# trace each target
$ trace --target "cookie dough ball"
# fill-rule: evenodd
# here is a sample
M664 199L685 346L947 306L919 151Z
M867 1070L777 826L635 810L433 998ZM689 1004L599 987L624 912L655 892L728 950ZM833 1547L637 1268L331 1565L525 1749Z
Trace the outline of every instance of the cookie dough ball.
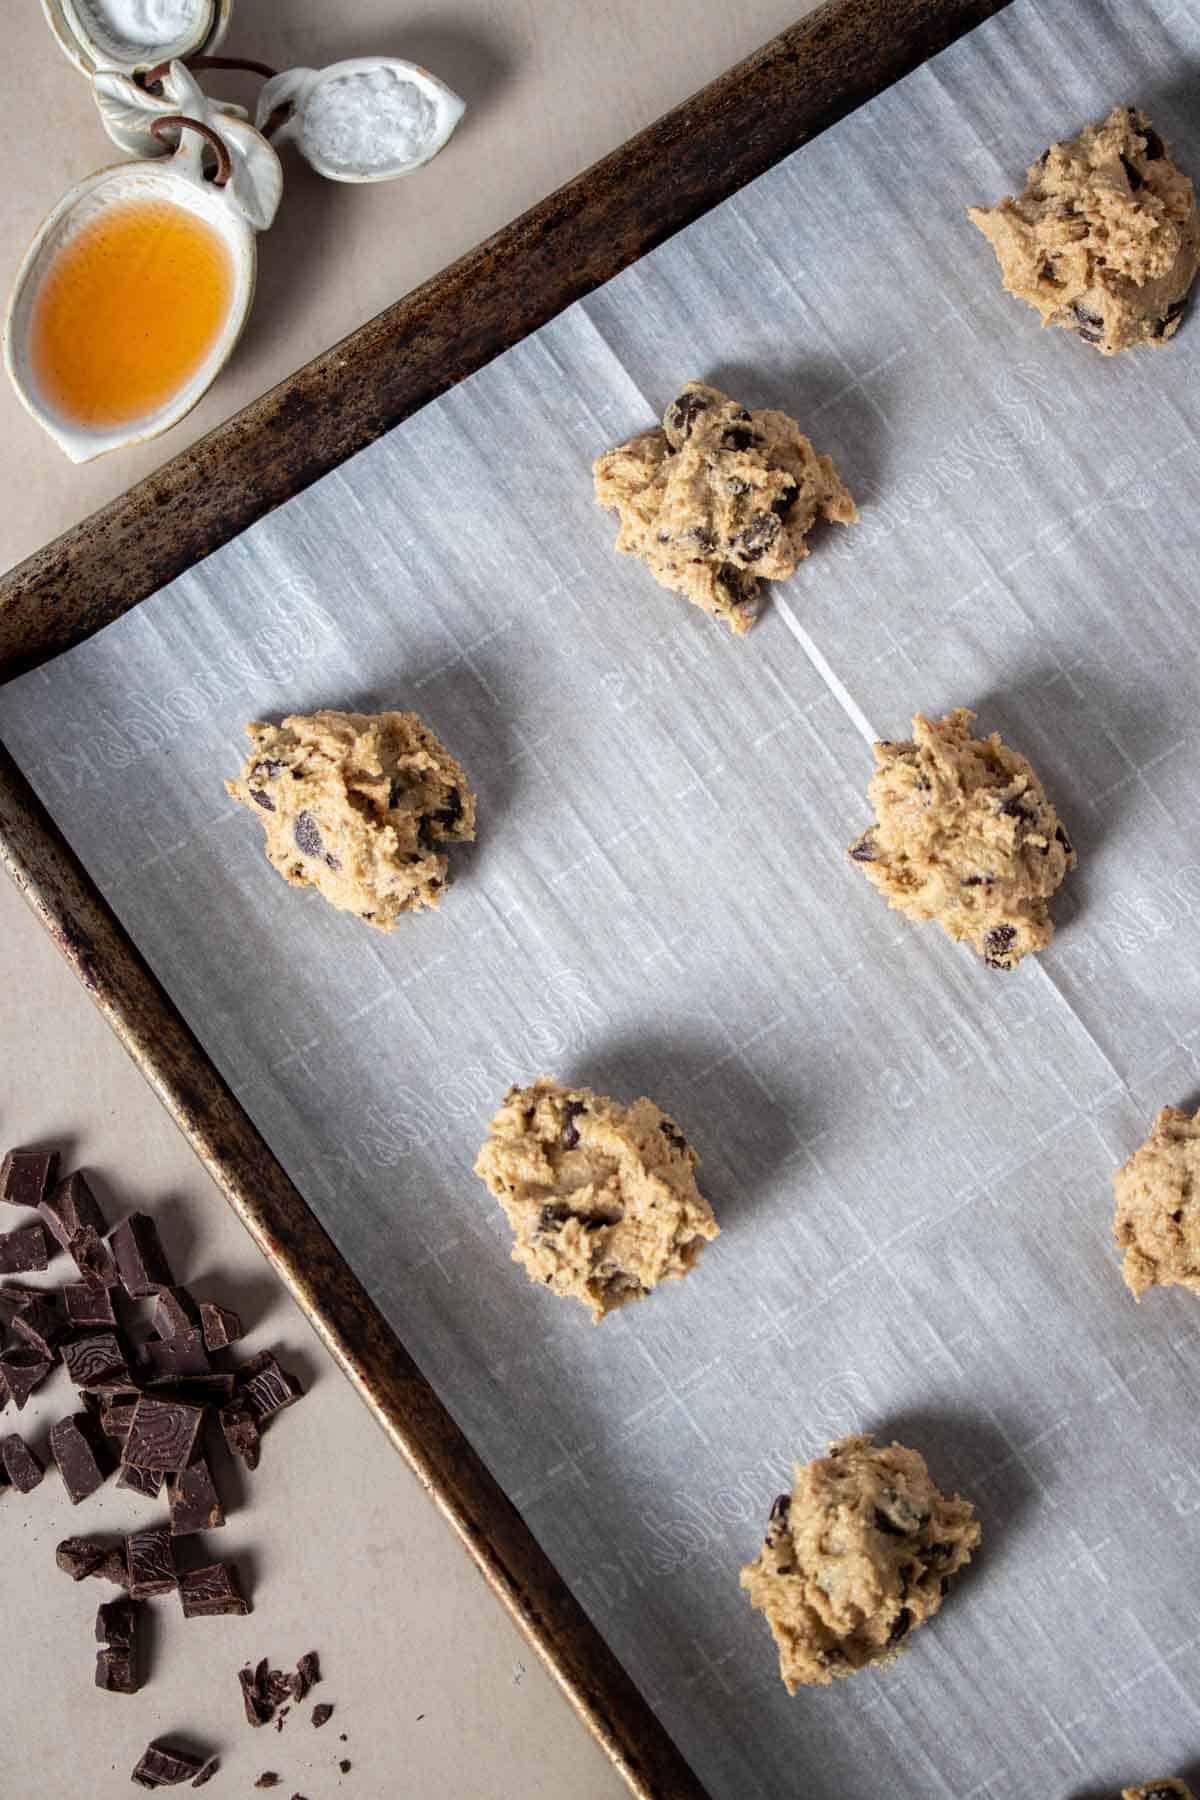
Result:
M868 790L877 820L849 849L850 856L895 909L918 921L936 920L953 940L969 942L993 969L1012 969L1027 952L1042 950L1054 932L1046 905L1078 858L1030 763L994 734L985 740L971 737L972 711L958 708L938 721L916 716L911 741L878 743L873 747L877 767Z
M438 846L474 838L475 802L463 770L415 714L395 712L370 715L323 710L310 716L292 715L277 726L254 722L245 727L253 748L237 780L224 785L237 801L254 809L264 828L267 857L291 885L316 887L331 904L389 932L402 914L437 904L449 880L447 859Z
M686 384L665 414L663 428L647 432L598 458L594 465L596 501L619 514L618 551L641 556L660 585L682 594L741 634L756 621L761 581L787 579L810 550L806 539L820 515L847 525L858 518L854 502L827 456L819 456L793 420L777 410L748 411L714 388L694 380Z
M951 1577L969 1560L982 1535L971 1505L957 1496L949 1500L935 1488L922 1455L898 1444L878 1449L868 1433L832 1443L826 1456L796 1467L794 1492L781 1495L772 1507L763 1550L740 1574L753 1606L765 1614L779 1650L781 1678L791 1694L801 1685L827 1685L870 1664L888 1664L906 1646L913 1632L939 1610Z
M1149 1136L1114 1176L1116 1207L1113 1230L1116 1241L1124 1250L1123 1279L1137 1300L1151 1287L1179 1285L1200 1293L1200 1110L1194 1117L1169 1106L1158 1113Z
M1200 258L1200 231L1192 182L1171 162L1162 139L1137 108L1117 106L1103 122L1089 126L1070 142L1053 144L1029 170L1026 190L990 209L970 208L969 217L990 241L1000 264L1005 288L1038 310L1043 324L1066 327L1107 356L1145 342L1162 344L1176 332Z
M474 1168L503 1206L515 1234L512 1259L524 1265L530 1279L590 1306L595 1323L630 1301L641 1299L661 1281L686 1276L705 1244L720 1232L710 1206L695 1185L699 1159L675 1122L646 1097L626 1106L584 1088L565 1088L543 1075L530 1088L510 1087Z
M1193 1800L1191 1792L1185 1782L1178 1778L1169 1777L1156 1780L1122 1790L1121 1800Z

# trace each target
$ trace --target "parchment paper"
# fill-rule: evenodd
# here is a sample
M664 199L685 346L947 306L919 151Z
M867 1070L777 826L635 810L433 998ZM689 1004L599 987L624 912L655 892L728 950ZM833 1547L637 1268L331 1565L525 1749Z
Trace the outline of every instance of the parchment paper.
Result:
M1197 1104L1200 982L1195 626L1200 319L1167 347L1106 362L1009 299L963 207L1011 192L1046 142L1134 98L1199 175L1198 5L1018 3L88 643L0 694L2 733L219 1067L717 1798L1067 1797L1200 1763L1196 1568L1200 1541L1200 1305L1185 1292L1128 1298L1110 1239L1110 1177L1163 1103ZM986 1547L894 1670L788 1700L766 1629L736 1584L791 1464L854 1427L902 1437L980 1508ZM627 1098L646 1090L687 1124L724 1231L692 1277L595 1329L509 1263L507 1229L470 1165L504 1086L544 1070ZM795 413L865 503L859 528L828 533L749 639L738 642L612 551L614 524L591 503L590 458L652 418L691 375ZM326 704L417 708L475 777L482 832L443 908L384 938L285 886L263 860L257 821L225 800L246 720ZM890 912L843 856L865 821L870 738L963 703L1035 761L1081 852L1050 951L1007 976Z

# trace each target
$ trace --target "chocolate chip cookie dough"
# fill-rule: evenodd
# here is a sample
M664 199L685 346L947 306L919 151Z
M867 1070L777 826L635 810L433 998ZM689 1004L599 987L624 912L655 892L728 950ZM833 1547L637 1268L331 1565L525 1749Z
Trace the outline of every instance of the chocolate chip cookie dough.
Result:
M1107 356L1143 343L1163 343L1176 332L1200 258L1200 231L1192 182L1173 164L1159 135L1136 107L1116 107L1104 121L1087 127L1072 141L1053 144L1029 170L1026 190L989 209L971 208L968 216L989 239L999 261L1005 288L1038 310L1043 324L1065 327Z
M849 855L894 908L917 920L936 920L953 940L969 942L993 969L1013 969L1025 954L1045 948L1054 930L1046 905L1078 858L1030 763L993 734L984 740L971 737L972 711L958 708L937 722L917 714L911 741L875 743L876 768L868 792L877 820L849 849Z
M1191 1791L1183 1780L1173 1777L1167 1777L1122 1790L1121 1800L1193 1800Z
M847 1437L831 1445L826 1456L796 1467L794 1492L780 1496L772 1508L763 1550L740 1574L753 1606L765 1614L779 1650L781 1677L791 1694L801 1685L827 1685L870 1664L888 1664L906 1647L912 1633L939 1610L951 1577L967 1562L982 1536L971 1505L959 1497L948 1499L935 1488L922 1455L903 1446L875 1447L870 1434Z
M225 783L228 793L254 811L264 827L267 857L291 885L316 887L331 904L389 932L402 914L437 904L449 880L447 859L439 846L474 838L475 802L463 770L415 714L395 712L372 715L323 710L309 716L291 715L279 726L255 722L245 727L253 748L237 780Z
M1158 1113L1149 1136L1114 1176L1115 1212L1113 1231L1117 1244L1124 1249L1123 1276L1135 1299L1154 1286L1182 1285L1200 1294L1200 1110L1193 1116L1169 1106Z
M719 1235L711 1207L696 1187L697 1156L674 1121L644 1096L627 1106L584 1088L566 1088L543 1076L529 1088L510 1087L474 1167L503 1206L515 1233L512 1259L524 1265L530 1279L590 1306L594 1323L630 1301L641 1299L661 1281L686 1276L706 1242Z
M820 515L847 525L858 519L855 504L827 456L819 456L792 418L775 410L749 411L700 381L690 381L667 409L661 429L650 430L598 458L594 464L595 500L619 514L618 551L642 556L658 584L683 595L740 634L749 629L758 615L761 580L786 580L810 551L806 539Z

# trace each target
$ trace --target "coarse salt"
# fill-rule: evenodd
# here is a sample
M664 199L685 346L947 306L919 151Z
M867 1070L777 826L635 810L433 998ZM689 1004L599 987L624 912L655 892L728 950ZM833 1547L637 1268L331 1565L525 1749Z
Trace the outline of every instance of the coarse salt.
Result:
M344 75L317 85L305 103L302 130L305 149L316 161L349 170L371 172L414 160L427 148L437 129L437 109L431 100L413 83L389 68Z
M130 47L151 50L168 46L190 34L194 26L210 12L210 0L75 0L77 9L97 42L119 49Z

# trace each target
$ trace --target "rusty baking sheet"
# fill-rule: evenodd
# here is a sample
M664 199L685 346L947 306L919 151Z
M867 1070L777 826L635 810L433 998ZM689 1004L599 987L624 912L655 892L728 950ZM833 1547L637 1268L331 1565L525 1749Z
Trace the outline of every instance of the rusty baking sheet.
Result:
M0 579L0 680L6 680L80 642L791 152L1007 4L1007 0L832 0L442 273L380 315L105 508ZM633 1791L644 1799L704 1796L703 1787L250 1122L5 750L0 745L0 858L257 1242Z

